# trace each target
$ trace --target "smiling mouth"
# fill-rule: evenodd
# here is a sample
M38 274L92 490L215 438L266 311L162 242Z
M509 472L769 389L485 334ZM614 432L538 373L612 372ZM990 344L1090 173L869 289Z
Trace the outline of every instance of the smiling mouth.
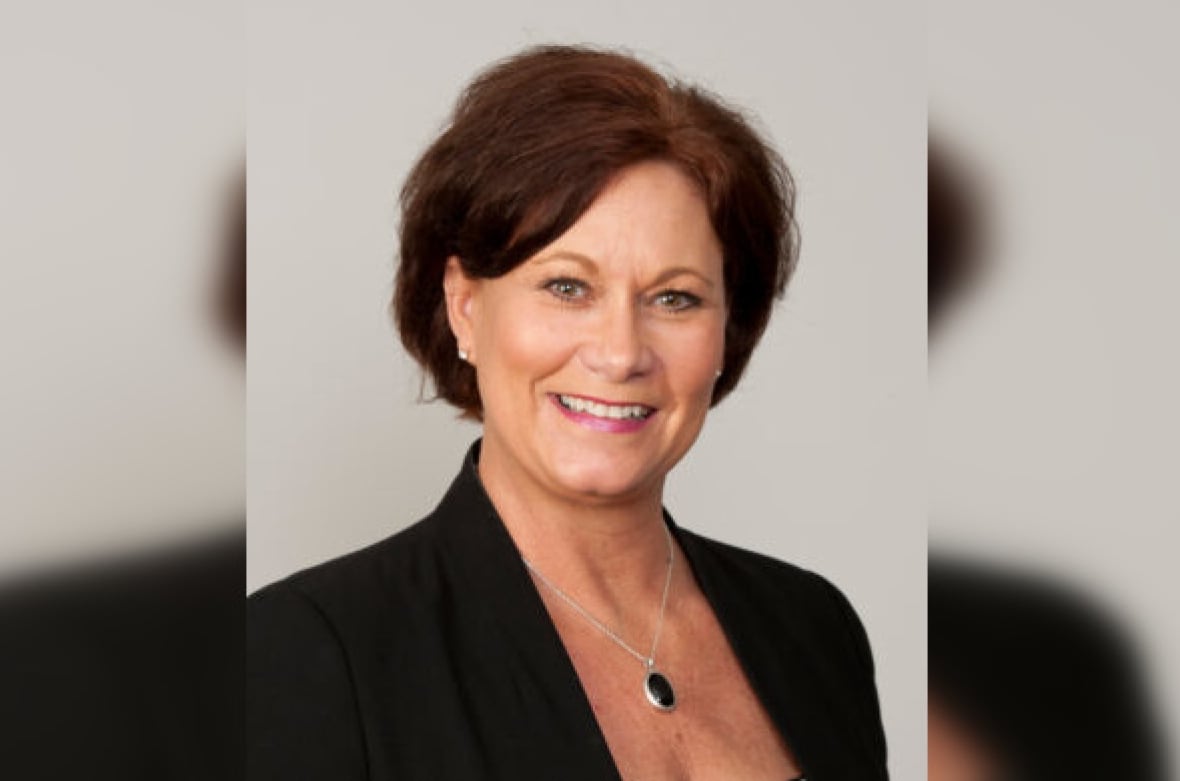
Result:
M594 417L611 420L644 420L655 412L654 408L639 404L617 405L593 401L580 397L561 394L556 394L555 397L562 407L575 413L590 415Z

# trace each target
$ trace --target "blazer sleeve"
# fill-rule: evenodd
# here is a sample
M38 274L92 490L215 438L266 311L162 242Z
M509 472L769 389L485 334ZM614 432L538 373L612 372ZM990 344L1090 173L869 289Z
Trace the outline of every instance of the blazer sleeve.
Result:
M867 632L851 604L842 592L833 585L824 581L835 603L858 662L860 679L854 690L859 693L857 705L861 713L860 722L866 726L864 737L871 756L879 757L883 775L887 757L887 747L880 710L879 700L875 683L875 667Z
M346 653L328 618L310 598L289 584L278 583L249 597L247 605L247 777L253 781L360 781L368 778L362 729Z

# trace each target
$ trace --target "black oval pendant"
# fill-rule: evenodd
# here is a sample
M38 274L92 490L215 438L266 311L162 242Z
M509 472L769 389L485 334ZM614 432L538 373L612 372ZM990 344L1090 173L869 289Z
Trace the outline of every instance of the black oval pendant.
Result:
M672 711L676 704L676 697L670 681L661 673L653 669L647 673L644 683L645 694L650 703L656 708L662 711Z

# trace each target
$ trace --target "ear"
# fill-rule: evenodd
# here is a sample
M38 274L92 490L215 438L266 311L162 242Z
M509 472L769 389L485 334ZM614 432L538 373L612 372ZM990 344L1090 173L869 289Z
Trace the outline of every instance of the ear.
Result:
M474 345L474 325L472 315L480 281L468 277L464 272L458 257L452 255L447 262L444 277L444 293L449 324L456 341L456 346L467 353L469 362L474 363L475 354Z

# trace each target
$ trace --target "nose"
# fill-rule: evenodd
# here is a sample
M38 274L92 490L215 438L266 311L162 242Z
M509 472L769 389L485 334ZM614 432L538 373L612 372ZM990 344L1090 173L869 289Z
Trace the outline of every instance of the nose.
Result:
M655 360L654 353L645 337L642 319L634 302L621 299L600 308L580 352L582 363L591 371L609 382L620 383L650 372Z

